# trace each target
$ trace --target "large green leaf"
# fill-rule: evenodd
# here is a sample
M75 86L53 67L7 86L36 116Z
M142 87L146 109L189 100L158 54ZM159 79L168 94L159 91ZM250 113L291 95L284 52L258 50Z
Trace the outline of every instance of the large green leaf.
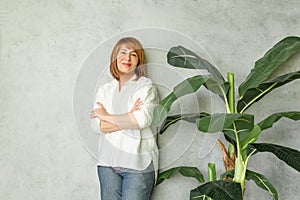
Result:
M289 111L291 112L287 112L275 113L271 115L257 124L260 126L261 130L264 130L272 127L275 122L276 122L283 117L291 119L297 121L295 120L300 120L300 112L298 111Z
M172 176L177 173L179 173L184 176L186 177L190 177L194 178L200 182L204 182L204 178L201 172L195 167L182 166L178 167L172 168L161 173L159 173L156 185L158 185L164 181L165 179L169 179Z
M193 52L181 46L176 46L178 47L172 47L168 53L167 55L167 59L169 64L175 66L173 67L177 67L189 69L205 69L211 74L210 79L208 79L204 85L207 89L220 96L222 98L221 99L225 100L226 96L226 94L229 88L229 84L225 80L222 75L217 69L216 67L215 67L206 60L200 57Z
M246 179L249 180L253 180L256 184L256 185L265 190L269 192L269 193L272 197L273 200L278 200L278 194L275 188L267 178L261 174L248 170L246 172Z
M270 81L265 82L261 84L254 88L248 89L238 102L237 107L237 111L242 113L254 103L258 101L267 94L276 88L280 87L292 81L300 78L300 71L297 71L280 76Z
M298 51L300 50L300 39L299 37L291 36L292 37L287 37L282 40L279 42L265 54L262 58L257 61L256 62L254 67L251 71L244 82L239 86L239 93L242 98L245 95L246 91L253 88L256 88L269 77L271 73L275 70L290 57Z
M190 200L200 200L212 198L214 200L242 200L242 192L240 184L232 181L220 180L217 181L209 182L202 185L192 190L191 191L190 196Z
M257 125L254 125L253 129L248 133L244 139L240 141L241 155L242 153L243 160L246 160L247 156L247 150L248 150L247 148L250 143L254 143L261 135L261 131L260 127L256 124Z
M246 173L246 180L251 180L255 181L256 185L269 192L273 199L276 200L278 199L278 194L275 188L274 187L267 178L260 174L249 170L247 170ZM222 179L223 179L226 177L234 178L234 170L231 170L224 173L219 177Z
M178 47L172 47L169 51L167 55L167 60L169 64L174 66L177 67L191 69L206 69L218 83L222 84L226 81L225 80L220 72L211 64L207 61L208 60L203 59L193 52L181 46L176 46Z
M287 164L295 169L300 172L300 153L298 150L287 147L274 144L264 143L253 143L248 146L251 152L254 149L259 152L268 152L272 153Z
M173 103L179 98L188 94L196 92L210 77L208 76L204 76L198 75L193 77L192 77L185 80L180 83L176 86L174 87L173 92L172 92L166 97L162 100L161 101L159 105L155 107L154 112L154 118L152 125L155 126L160 126L163 122L167 116L167 114L169 111Z
M160 134L164 133L164 132L170 125L174 124L179 121L182 120L189 121L187 122L195 123L197 119L210 115L208 113L202 112L201 113L189 114L176 115L168 116L161 127L160 131L159 132Z
M214 78L209 78L211 79L207 79L207 80L204 84L205 87L212 92L220 96L220 97L223 101L226 99L224 99L229 89L229 87L230 87L228 82L224 82L223 84L219 84Z
M198 129L203 132L213 133L225 130L228 130L231 126L233 122L238 121L244 121L248 124L252 124L251 129L253 126L253 115L248 114L232 113L216 113L202 118L197 121Z
M247 145L251 143L253 143L259 138L261 134L261 130L259 126L258 125L254 125L253 129L249 132L244 139L240 141L241 150L243 150L247 149Z
M217 113L199 119L197 122L198 130L203 131L201 132L213 133L222 131L224 134L228 136L235 141L236 141L235 136L235 131L237 131L239 136L239 140L244 139L249 132L253 129L254 123L254 116L249 114L231 113Z

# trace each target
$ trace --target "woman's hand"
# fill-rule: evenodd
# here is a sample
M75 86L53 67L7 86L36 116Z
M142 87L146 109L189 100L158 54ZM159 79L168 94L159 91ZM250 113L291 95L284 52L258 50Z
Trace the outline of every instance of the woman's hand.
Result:
M143 104L143 102L139 99L141 98L138 98L135 103L133 107L130 112L131 112L131 113L135 111L140 110L140 108Z
M110 115L106 110L103 105L99 102L97 102L97 106L98 104L99 108L97 108L91 111L90 117L93 118L98 118L100 120L104 120L104 122L106 118Z

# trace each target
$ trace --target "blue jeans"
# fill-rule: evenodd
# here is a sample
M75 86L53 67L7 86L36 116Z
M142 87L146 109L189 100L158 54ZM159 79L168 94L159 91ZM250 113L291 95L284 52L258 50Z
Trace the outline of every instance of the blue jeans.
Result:
M154 186L155 180L155 174L154 169L152 161L151 163L145 170L141 171L119 167L117 168L98 166L98 175L100 183L101 195L101 200L149 200Z

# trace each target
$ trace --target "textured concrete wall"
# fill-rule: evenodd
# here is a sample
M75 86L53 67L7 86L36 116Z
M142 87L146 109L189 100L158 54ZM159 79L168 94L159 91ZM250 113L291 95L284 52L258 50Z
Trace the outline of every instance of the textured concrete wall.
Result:
M109 38L124 31L145 27L158 27L171 29L185 34L202 45L223 74L229 71L235 72L237 84L243 80L260 57L279 40L288 35L300 35L300 27L299 0L237 1L233 0L215 1L186 1L182 0L152 1L148 0L122 1L118 0L106 1L68 1L0 0L0 134L0 199L10 200L25 199L31 200L44 199L74 200L85 199L99 199L99 192L95 166L95 161L83 146L78 136L73 119L72 100L75 81L84 61L95 47ZM299 174L272 155L262 154L254 157L250 162L250 168L266 175L276 187L281 199L298 200L300 178ZM300 109L299 81L295 81L271 94L249 111L257 113L257 121L274 112ZM169 166L194 165L206 174L206 162L216 162L219 173L223 170L220 151L212 139L210 145L202 145L203 136L196 136L191 147L186 150L182 156ZM261 140L293 147L299 149L299 123L288 120L282 120L264 134ZM153 199L188 199L189 190L197 186L197 181L177 176L155 188ZM248 182L246 192L246 199L271 199L266 192L256 188L254 183ZM299 70L300 54L296 54L287 64L285 68L279 72ZM213 146L212 150L202 158L199 153L202 146ZM162 136L161 141L168 140L168 136ZM184 124L185 127L192 129L189 124ZM203 100L202 106L209 104ZM175 83L176 79L168 78Z

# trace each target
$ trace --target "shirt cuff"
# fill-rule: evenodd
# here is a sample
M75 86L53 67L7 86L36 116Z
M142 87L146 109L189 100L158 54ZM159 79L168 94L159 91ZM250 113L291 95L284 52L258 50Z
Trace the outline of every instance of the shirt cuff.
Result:
M142 129L149 126L151 125L149 124L146 116L144 112L143 114L143 111L139 110L135 111L134 110L133 114L135 117L138 123L140 129Z

